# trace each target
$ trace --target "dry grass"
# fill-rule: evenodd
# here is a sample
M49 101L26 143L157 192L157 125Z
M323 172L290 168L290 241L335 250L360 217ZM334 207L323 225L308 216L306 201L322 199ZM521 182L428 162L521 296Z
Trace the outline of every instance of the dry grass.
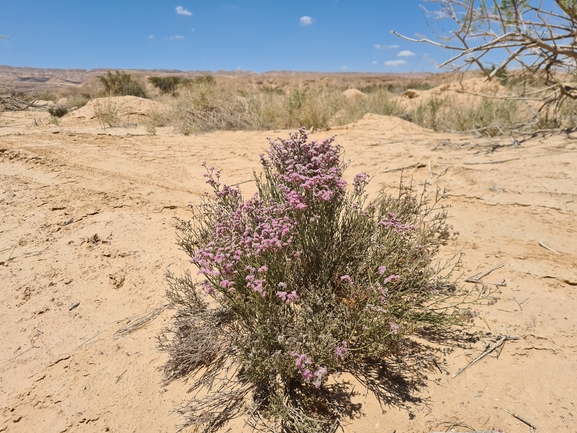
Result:
M527 121L532 114L520 101L505 99L483 99L478 97L434 96L419 100L410 98L405 88L396 89L404 93L395 93L384 87L372 88L369 93L360 93L348 97L343 93L345 89L333 86L296 88L286 91L276 91L265 88L248 91L239 91L214 84L200 84L181 91L179 96L168 101L171 108L168 113L160 115L154 114L152 122L155 126L173 125L176 131L185 134L218 130L264 130L297 128L303 126L307 128L324 129L355 122L368 113L400 117L439 132L475 132L487 135L506 134L509 128ZM565 111L563 122L570 119L570 110Z
M107 99L103 98L95 101L94 104L94 114L103 129L107 127L117 127L121 125L120 111L120 107L116 104Z
M182 79L174 92L155 96L154 100L167 105L167 110L158 109L147 112L146 126L149 133L155 134L158 127L172 126L176 132L187 135L218 130L265 130L305 128L326 129L356 122L368 113L401 117L420 126L440 132L460 132L491 136L508 135L514 132L532 132L543 129L577 128L576 102L567 99L561 106L537 113L544 94L534 94L532 102L507 97L521 93L521 88L528 80L512 74L503 80L479 87L491 97L486 98L459 92L455 86L458 77L449 78L442 75L409 79L386 80L373 77L314 77L308 80L292 80L283 76L270 79L254 78L248 81L242 77L221 77L203 76L192 79ZM117 108L102 102L95 107L95 113L103 128L121 126ZM71 109L79 108L87 102L90 95L76 93L68 96L67 106ZM530 82L531 90L537 89L538 83ZM439 89L452 86L452 91L445 92Z
M368 112L392 115L402 114L402 111L389 92L385 90L372 93L365 98L348 98L342 94L344 89L335 87L297 88L286 91L274 91L267 88L249 91L238 91L213 84L205 84L201 83L182 90L178 97L169 102L171 108L168 114L162 119L162 123L172 124L178 132L185 134L218 130L263 130L297 128L303 126L308 128L323 129L356 121Z
M75 93L67 97L66 106L70 108L71 109L75 109L80 108L87 104L90 99L90 96L85 94L79 94Z

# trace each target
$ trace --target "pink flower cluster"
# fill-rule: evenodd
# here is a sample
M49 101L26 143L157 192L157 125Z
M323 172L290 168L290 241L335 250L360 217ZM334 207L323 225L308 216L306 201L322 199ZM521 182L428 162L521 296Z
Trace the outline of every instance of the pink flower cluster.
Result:
M215 194L218 198L223 199L230 197L236 200L240 199L241 196L239 188L234 188L230 186L226 185L222 185L220 181L220 170L215 170L215 167L208 168L206 162L203 162L202 166L206 169L207 173L203 175L208 180L205 182L214 188Z
M407 225L403 223L398 219L396 214L392 212L388 212L386 216L382 220L377 223L380 225L389 228L395 233L404 233L418 228L414 225Z
M364 172L363 172L356 175L353 181L353 186L355 195L359 195L361 194L368 183L371 176Z
M341 282L342 281L346 281L349 285L353 286L354 284L353 280L352 279L349 275L344 275L340 277Z
M293 303L297 303L299 300L299 298L296 291L294 289L292 292L288 293L285 291L279 291L276 293L279 298L284 302L287 304Z
M341 345L334 348L335 360L339 361L344 359L344 356L347 351L347 341L342 341Z
M296 358L295 363L301 374L306 383L312 382L316 389L321 388L323 380L327 377L328 372L327 367L318 367L314 372L311 370L313 362L308 355L304 354L300 354L294 351L291 351L290 355Z
M340 202L345 195L346 182L342 178L342 173L345 167L340 161L341 147L332 145L334 138L330 138L322 141L313 141L307 142L308 137L303 127L287 140L279 139L271 143L267 156L261 154L261 163L266 169L274 170L276 180L286 202L292 209L304 211L314 202Z
M231 292L235 290L233 281L239 270L238 264L243 258L252 257L258 257L265 253L273 251L280 251L291 244L296 223L288 214L285 204L266 204L256 196L231 208L221 201L215 211L216 219L214 226L214 235L205 246L197 250L191 261L198 267L199 273L217 280L220 287ZM263 275L257 275L254 269L245 269L241 271L249 271L246 277L248 288L265 296L265 280L264 275L266 271L261 268L257 272ZM222 188L218 191L229 191L225 197L231 197L233 189ZM209 182L215 182L214 177L209 177Z
M266 266L263 266L257 270L251 266L247 266L246 269L249 273L245 278L247 282L246 284L247 288L251 289L255 292L259 293L262 297L266 297L266 293L264 289L264 284L266 283L266 279L263 274L265 274L268 269ZM257 278L260 274L261 278Z

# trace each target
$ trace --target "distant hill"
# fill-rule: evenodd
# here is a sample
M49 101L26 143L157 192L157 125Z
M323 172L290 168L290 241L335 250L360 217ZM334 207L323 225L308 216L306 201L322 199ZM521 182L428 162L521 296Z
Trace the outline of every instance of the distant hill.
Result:
M330 85L347 88L366 88L386 86L393 86L399 84L405 85L412 82L419 83L426 87L430 87L447 82L455 81L455 77L446 73L439 74L427 73L400 74L388 73L338 72L333 73L319 72L271 71L260 73L239 70L229 71L187 71L154 69L150 70L132 69L124 69L145 82L147 76L177 76L185 78L190 78L209 74L214 76L219 84L231 85L235 87L253 87L266 86L283 89L289 87L324 85ZM30 94L46 92L60 93L73 92L83 92L92 93L98 85L97 77L115 69L102 68L89 70L83 69L48 69L0 65L0 95L15 92Z

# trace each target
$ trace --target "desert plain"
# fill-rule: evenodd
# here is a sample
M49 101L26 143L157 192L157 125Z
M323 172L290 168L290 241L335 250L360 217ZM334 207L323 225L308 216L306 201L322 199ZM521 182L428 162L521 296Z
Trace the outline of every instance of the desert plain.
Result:
M122 102L133 120L120 127L102 128L88 105L64 116L56 126L44 110L3 111L0 117L0 432L176 432L183 419L175 410L187 401L188 384L182 380L166 383L160 369L168 356L158 350L157 336L171 321L173 311L165 307L166 271L181 272L192 267L177 245L173 217L190 218L189 205L199 203L208 186L204 183L202 162L221 168L225 183L241 183L246 196L252 193L250 181L270 138L287 137L289 130L255 131L219 131L185 136L168 127L158 127L153 135L145 124L151 101L125 96ZM545 432L577 432L577 132L492 137L434 132L397 117L366 114L360 121L311 133L312 140L335 135L351 162L346 174L348 180L363 170L373 176L368 192L375 194L382 188L395 194L401 176L434 191L437 186L445 190L450 223L458 234L443 250L444 258L462 252L459 285L476 293L490 293L490 302L471 306L470 333L476 335L466 344L431 347L437 367L426 371L426 381L407 397L382 406L357 383L354 401L361 406L361 416L341 420L344 432L417 433L487 431L514 433ZM517 336L458 375L452 377L503 336ZM121 332L151 312L155 316L133 332ZM241 418L229 424L230 431L249 431Z

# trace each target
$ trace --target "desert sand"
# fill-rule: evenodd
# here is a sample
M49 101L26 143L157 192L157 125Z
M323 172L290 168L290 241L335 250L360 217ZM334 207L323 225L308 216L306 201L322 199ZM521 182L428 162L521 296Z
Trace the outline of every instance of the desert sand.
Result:
M0 432L175 432L182 419L175 409L187 400L187 383L177 381L165 385L160 370L167 356L157 350L156 335L171 322L172 310L165 309L145 326L126 335L117 332L143 315L165 305L166 268L178 273L191 267L186 255L177 246L172 217L189 218L188 204L196 204L208 189L204 182L202 161L222 169L226 183L249 181L269 138L286 137L289 131L219 132L187 136L174 134L171 128L159 128L154 136L146 132L143 108L126 127L102 129L87 109L67 114L58 126L49 124L47 112L0 112ZM351 162L347 179L364 170L372 175L371 194L383 187L395 194L401 173L418 185L426 182L446 189L451 224L460 235L442 252L446 256L463 251L460 285L477 291L465 278L497 268L483 279L494 293L493 305L475 306L470 331L482 336L466 345L434 350L438 368L426 372L427 379L410 400L382 407L359 386L355 402L362 404L362 417L343 420L344 432L416 432L489 430L511 433L530 432L530 427L509 413L513 412L533 424L539 432L577 432L577 217L577 135L537 136L513 146L510 137L486 138L436 133L395 117L367 115L357 123L311 134L314 140L336 134ZM518 336L456 377L451 377L502 335ZM230 425L231 431L246 431L241 418ZM247 195L251 193L251 182L242 185Z

